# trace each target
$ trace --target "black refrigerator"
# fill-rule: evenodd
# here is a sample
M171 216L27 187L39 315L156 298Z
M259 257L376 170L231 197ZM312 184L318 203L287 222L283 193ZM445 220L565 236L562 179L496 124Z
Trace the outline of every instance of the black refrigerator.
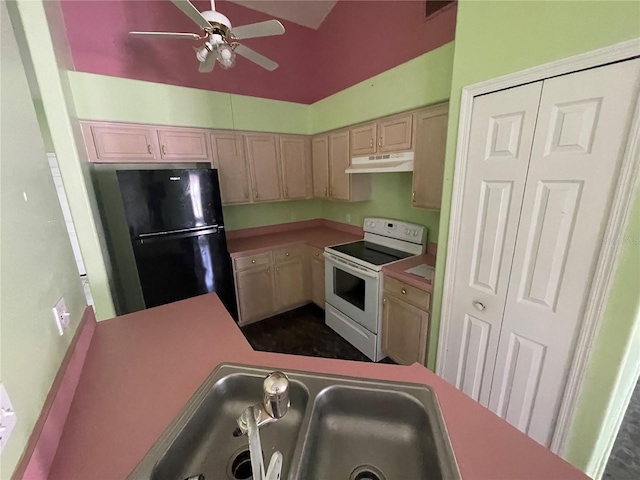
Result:
M194 169L116 170L118 184L141 292L146 309L152 307L212 292L216 293L233 317L237 317L232 267L226 241L217 170L205 168Z

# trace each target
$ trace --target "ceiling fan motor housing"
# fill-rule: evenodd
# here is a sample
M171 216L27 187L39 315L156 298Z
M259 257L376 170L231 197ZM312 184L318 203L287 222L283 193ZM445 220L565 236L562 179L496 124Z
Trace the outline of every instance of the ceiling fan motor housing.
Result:
M224 15L219 12L215 11L205 11L200 14L209 22L215 24L219 24L226 27L229 31L232 27L230 20Z

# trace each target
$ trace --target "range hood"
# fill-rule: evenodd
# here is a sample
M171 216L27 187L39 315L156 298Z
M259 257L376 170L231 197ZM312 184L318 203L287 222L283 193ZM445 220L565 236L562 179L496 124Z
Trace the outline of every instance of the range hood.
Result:
M349 174L366 173L404 172L409 172L413 171L414 159L414 152L410 151L408 152L384 154L356 157L351 158L351 165L344 171Z

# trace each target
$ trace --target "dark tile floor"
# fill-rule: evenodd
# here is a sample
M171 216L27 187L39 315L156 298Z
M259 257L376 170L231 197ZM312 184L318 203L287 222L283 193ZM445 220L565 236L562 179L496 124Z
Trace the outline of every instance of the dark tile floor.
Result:
M640 380L636 385L626 412L609 459L603 475L603 480L637 480L640 476Z
M370 362L367 357L340 336L324 323L324 311L312 304L287 312L240 328L254 350L300 355ZM380 363L395 363L387 358Z

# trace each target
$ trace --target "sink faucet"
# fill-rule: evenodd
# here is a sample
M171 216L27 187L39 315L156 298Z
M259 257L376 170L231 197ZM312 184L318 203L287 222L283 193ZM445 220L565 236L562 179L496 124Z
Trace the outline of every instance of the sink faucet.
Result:
M272 372L265 379L263 383L263 402L247 407L237 420L238 426L233 433L234 436L248 435L249 447L252 469L253 480L278 480L280 477L283 459L281 452L277 451L272 455L268 467L265 473L259 429L272 423L283 417L287 412L290 406L289 381L286 375L281 372Z
M257 427L260 428L268 425L283 417L287 412L290 406L289 383L288 377L282 372L277 371L269 374L265 379L263 383L263 402L253 406L254 416ZM247 420L249 416L248 407L237 420L238 427L234 432L234 436L240 436L248 433L248 427Z

